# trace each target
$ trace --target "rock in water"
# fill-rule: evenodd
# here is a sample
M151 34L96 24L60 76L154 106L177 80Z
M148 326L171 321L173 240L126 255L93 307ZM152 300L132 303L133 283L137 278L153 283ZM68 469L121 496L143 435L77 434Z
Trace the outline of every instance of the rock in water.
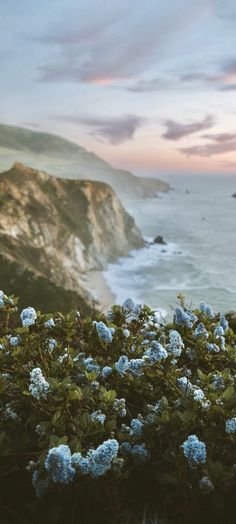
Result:
M166 245L166 243L162 236L160 235L159 235L155 237L153 243L157 244Z

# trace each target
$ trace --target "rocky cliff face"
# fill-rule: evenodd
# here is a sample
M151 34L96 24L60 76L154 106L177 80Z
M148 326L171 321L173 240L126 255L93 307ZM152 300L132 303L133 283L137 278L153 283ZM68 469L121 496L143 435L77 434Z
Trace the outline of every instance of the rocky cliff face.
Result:
M142 178L134 176L131 172L113 168L113 167L93 153L88 151L76 144L64 139L50 134L37 132L12 126L0 125L0 170L8 169L14 161L19 161L34 168L46 171L55 176L70 179L84 179L95 180L107 183L115 190L117 194L122 200L136 198L144 198L155 197L159 191L167 191L170 189L169 184L154 178Z
M88 289L86 276L91 269L103 269L107 263L113 261L119 256L127 254L130 249L144 246L144 241L132 218L124 209L111 187L104 183L88 181L62 180L41 172L28 168L21 164L16 164L8 171L0 174L0 285L7 293L23 289L28 302L30 295L39 296L37 307L47 304L49 309L70 309L74 302L85 310L93 304ZM60 302L67 301L66 307L60 307L56 304L60 296Z

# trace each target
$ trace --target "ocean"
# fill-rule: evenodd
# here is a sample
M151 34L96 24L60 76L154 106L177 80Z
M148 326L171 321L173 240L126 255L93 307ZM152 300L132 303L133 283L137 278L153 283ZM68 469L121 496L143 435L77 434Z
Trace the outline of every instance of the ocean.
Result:
M176 176L167 179L173 189L167 193L160 194L158 198L128 202L125 207L135 219L145 239L152 241L156 235L162 235L166 242L166 246L156 244L131 252L128 257L121 258L114 264L110 264L104 274L108 284L115 295L117 303L122 303L128 296L139 303L144 303L164 311L169 318L178 302L177 296L180 292L185 296L187 304L198 305L201 300L207 302L217 311L236 310L236 198L232 198L232 194L236 192L236 176Z

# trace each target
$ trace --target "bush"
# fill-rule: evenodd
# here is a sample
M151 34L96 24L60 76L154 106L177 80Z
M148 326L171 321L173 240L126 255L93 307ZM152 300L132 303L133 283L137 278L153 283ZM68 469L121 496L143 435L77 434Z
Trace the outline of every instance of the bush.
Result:
M145 306L136 305L129 299L121 306L114 306L108 315L82 319L77 311L65 316L61 314L45 315L27 307L18 318L16 300L0 292L0 413L1 421L0 444L0 510L3 522L99 522L98 511L102 522L118 522L129 511L132 515L142 509L157 510L171 522L182 523L198 522L203 515L210 521L224 518L226 522L233 522L234 500L233 494L236 486L236 368L236 337L224 316L215 315L209 306L202 303L197 310L190 310L180 296L180 306L175 310L173 323L165 325L159 313Z

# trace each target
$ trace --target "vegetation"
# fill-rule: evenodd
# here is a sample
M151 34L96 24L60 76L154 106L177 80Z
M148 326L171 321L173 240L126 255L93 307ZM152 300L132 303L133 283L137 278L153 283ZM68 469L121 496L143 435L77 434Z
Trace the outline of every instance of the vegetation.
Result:
M45 315L30 307L17 314L17 300L0 293L0 455L0 522L63 523L123 522L124 515L134 515L144 508L154 513L158 510L170 523L219 522L232 522L235 509L236 467L236 391L236 337L224 316L215 315L210 307L202 303L197 310L190 310L180 296L180 306L175 310L173 323L165 325L159 313L145 306L136 305L129 299L121 306L114 306L107 316L97 314L95 318L82 318L77 310L66 316L61 314ZM129 522L137 522L130 517Z

